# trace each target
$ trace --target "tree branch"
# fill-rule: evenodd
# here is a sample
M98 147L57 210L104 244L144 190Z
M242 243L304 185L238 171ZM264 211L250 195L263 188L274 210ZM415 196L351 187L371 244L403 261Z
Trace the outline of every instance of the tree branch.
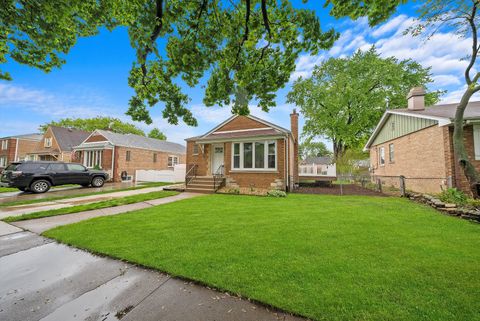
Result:
M261 3L261 8L263 20L263 23L268 34L269 39L271 39L271 30L268 17L267 6L266 1L268 0L262 0Z
M246 4L245 23L245 31L240 44L237 52L235 61L233 65L234 67L237 64L241 50L246 40L247 41L248 40L249 32L249 23L251 11L251 0L246 0Z
M477 44L478 40L477 29L475 23L475 18L477 7L477 2L474 2L473 9L472 7L472 12L468 19L467 19L470 25L472 32L473 43L472 44L472 55L470 59L470 61L465 71L465 78L468 85L469 85L473 82L472 81L470 77L470 73L471 69L475 63L479 49ZM478 73L475 77L475 83L477 79L478 81Z
M158 37L163 26L163 20L162 22L163 14L163 0L156 0L155 26L150 37L150 42L145 48L145 50L142 55L141 67L143 76L142 79L143 84L145 85L145 78L147 73L146 64L147 57L153 50L155 42Z

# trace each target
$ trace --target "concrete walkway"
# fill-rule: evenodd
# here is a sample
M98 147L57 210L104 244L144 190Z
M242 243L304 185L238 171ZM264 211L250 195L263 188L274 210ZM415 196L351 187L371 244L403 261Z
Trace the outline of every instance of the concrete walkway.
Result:
M154 187L108 193L77 197L70 198L32 204L12 206L0 208L0 219L10 216L18 216L23 214L69 207L79 205L125 197L128 196L143 194L152 192L161 191L165 186Z
M264 321L285 320L298 321L303 320L283 313L276 312L243 299L174 278L166 274L144 269L119 261L93 255L87 252L59 244L29 232L20 232L0 237L0 320L19 321L99 320L146 321L189 321L193 320L212 321L216 320L231 321Z
M20 228L31 231L38 234L58 226L70 224L96 217L113 215L138 210L150 207L169 203L181 200L203 195L203 194L183 192L177 195L152 200L143 202L95 210L81 212L70 214L60 215L36 219L14 222L10 223L13 225Z

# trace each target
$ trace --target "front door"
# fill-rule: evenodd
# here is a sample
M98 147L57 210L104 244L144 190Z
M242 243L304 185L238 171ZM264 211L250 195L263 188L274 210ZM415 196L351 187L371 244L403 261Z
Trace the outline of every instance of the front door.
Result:
M220 166L224 165L224 145L222 144L215 144L213 145L212 146L212 153L213 151L212 158L212 166L211 170L213 175L214 174L218 172L216 171L219 171Z

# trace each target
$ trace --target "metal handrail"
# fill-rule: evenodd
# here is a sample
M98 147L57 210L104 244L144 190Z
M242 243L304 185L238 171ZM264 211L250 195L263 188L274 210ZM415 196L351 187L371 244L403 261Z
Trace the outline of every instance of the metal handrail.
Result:
M197 176L197 170L196 170L198 166L197 164L191 164L193 165L187 172L185 176L185 185L187 186L191 181L191 180ZM193 170L193 175L191 175L191 173Z
M224 165L220 165L213 175L214 181L214 191L216 192L222 185L224 181ZM217 178L219 182L218 185L217 187Z

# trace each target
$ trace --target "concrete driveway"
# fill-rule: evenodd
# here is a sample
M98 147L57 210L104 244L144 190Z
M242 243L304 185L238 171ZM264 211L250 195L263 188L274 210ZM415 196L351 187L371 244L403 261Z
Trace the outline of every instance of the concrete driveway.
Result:
M0 237L0 320L18 321L41 320L56 320L60 321L77 320L118 320L141 321L200 320L204 321L215 320L235 321L244 320L304 320L299 318L269 310L264 307L236 297L171 277L165 274L141 268L119 261L93 255L89 253L63 245L29 232L22 231Z

